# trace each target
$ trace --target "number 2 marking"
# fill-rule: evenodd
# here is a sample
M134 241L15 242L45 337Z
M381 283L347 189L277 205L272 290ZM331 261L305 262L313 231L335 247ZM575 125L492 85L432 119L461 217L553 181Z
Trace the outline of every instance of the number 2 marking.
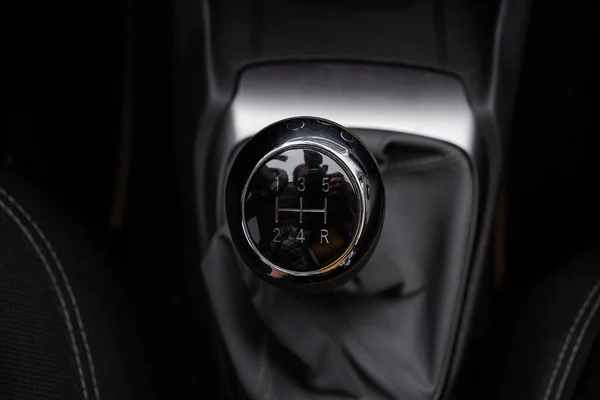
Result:
M281 242L280 237L281 233L279 228L274 228L273 231L275 233L275 237L273 238L273 242L275 243L279 243Z

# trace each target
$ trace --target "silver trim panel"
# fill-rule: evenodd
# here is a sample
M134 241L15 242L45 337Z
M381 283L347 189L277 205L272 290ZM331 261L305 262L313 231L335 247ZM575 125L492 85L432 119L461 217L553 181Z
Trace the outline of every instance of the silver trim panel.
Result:
M462 85L458 80L450 76L428 71L387 66L338 64L332 63L304 63L300 65L274 64L249 68L242 74L237 92L226 114L226 125L235 144L241 142L275 121L298 115L317 116L332 120L351 129L363 129L393 131L429 137L456 145L472 157L475 132L475 120Z

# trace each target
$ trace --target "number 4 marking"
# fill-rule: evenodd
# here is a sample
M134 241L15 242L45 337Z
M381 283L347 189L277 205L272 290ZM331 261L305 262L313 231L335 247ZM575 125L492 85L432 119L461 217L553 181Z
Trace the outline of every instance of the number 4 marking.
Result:
M296 238L296 241L301 241L299 242L303 243L305 239L304 237L304 233L303 229L300 229L300 230Z

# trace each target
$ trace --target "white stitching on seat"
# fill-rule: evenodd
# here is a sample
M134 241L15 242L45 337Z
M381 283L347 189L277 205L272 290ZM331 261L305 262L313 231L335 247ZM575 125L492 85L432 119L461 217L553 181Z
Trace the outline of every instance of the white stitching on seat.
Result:
M96 378L95 369L89 345L78 306L75 297L64 269L56 253L42 231L34 220L12 196L10 196L0 185L0 191L20 212L31 224L44 243L47 249L50 253L54 261L65 284L67 292L72 303L77 323L82 339L88 362L95 398L99 400L100 396Z
M572 367L572 365L581 345L581 344L593 317L598 309L600 305L600 295L599 295L590 313L586 319L572 351L569 360L562 378L557 391L556 399L559 399L565 386L568 375Z
M21 231L27 238L42 262L49 276L56 293L59 300L61 310L63 313L67 327L78 371L84 399L88 399L87 387L84 379L78 347L77 347L69 314L67 310L64 298L59 288L55 277L47 261L40 248L35 241L32 235L22 223L20 219L16 216L2 200L0 200L0 206L6 213L14 221ZM6 193L0 189L0 193Z
M588 296L579 311L570 329L563 345L552 374L545 393L543 400L549 400L551 390L553 386L568 347L578 325L583 315L588 307L596 292L600 286L600 282L597 282L591 290Z

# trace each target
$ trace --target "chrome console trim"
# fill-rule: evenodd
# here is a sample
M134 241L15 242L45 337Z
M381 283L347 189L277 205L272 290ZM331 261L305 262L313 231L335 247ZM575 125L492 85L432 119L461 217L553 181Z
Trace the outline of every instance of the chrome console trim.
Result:
M451 76L424 70L418 70L387 66L309 63L299 65L289 64L273 64L249 68L241 75L238 90L226 114L234 141L238 143L248 138L274 121L299 115L316 115L334 121L350 129L361 129L393 131L424 136L454 144L470 155L473 151L475 132L475 119L461 83Z

